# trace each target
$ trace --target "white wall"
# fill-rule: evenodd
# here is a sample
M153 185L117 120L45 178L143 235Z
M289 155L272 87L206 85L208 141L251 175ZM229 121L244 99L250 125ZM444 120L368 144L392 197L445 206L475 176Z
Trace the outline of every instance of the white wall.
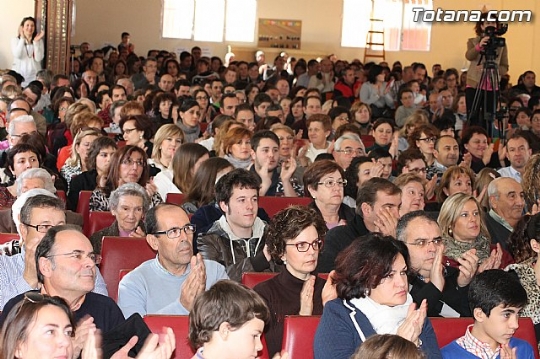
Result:
M20 23L23 18L29 16L34 16L34 6L35 2L32 0L0 0L0 9L3 9L2 21L0 21L0 69L11 69L13 58L11 50L11 39L17 36Z

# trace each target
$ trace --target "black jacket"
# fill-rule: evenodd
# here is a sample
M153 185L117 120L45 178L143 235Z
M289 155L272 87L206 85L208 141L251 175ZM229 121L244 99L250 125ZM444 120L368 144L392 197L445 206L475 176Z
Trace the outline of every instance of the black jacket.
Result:
M327 273L334 269L335 265L335 260L338 254L352 243L356 239L369 233L369 231L365 225L362 217L355 215L353 219L344 226L338 226L328 231L326 235L324 247L319 256L317 270L320 273Z
M428 308L427 317L439 317L444 303L459 313L461 317L471 317L472 315L468 303L468 294L469 286L462 287L458 287L457 283L457 279L459 275L459 270L452 267L446 267L446 272L444 276L445 280L445 284L442 292L431 282L426 283L417 276L412 276L409 280L409 285L411 286L410 293L417 305L421 304L422 300L426 299L428 304Z

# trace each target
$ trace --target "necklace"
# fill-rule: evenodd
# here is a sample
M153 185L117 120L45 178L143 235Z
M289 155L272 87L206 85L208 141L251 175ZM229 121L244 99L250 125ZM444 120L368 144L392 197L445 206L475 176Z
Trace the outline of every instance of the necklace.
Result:
M27 54L27 55L30 59L33 55L33 50L32 53L29 52L28 47L32 45L30 44L28 44L25 38L25 50Z

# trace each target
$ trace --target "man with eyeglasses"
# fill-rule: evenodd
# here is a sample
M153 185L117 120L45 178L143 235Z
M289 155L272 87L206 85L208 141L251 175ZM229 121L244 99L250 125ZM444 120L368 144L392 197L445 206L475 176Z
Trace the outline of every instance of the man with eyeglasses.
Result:
M36 247L35 264L41 294L62 297L67 303L74 314L74 318L77 323L75 336L73 340L73 358L78 357L83 348L90 330L98 329L105 333L124 323L125 319L119 307L109 296L91 292L94 288L96 276L99 271L96 266L101 262L101 256L93 252L93 248L89 240L81 231L80 227L64 224L60 224L49 228L41 241ZM3 309L6 315L14 305L25 298L24 292L10 300ZM0 322L6 317L3 315Z
M298 197L303 195L303 187L295 174L297 167L295 159L291 158L281 161L279 158L279 140L276 134L269 130L255 132L251 140L251 154L253 162L249 170L258 176L261 182L261 186L259 190L259 196L275 196Z
M10 256L0 255L0 311L5 306L7 301L19 294L31 290L36 289L40 287L35 260L35 253L37 247L44 237L48 229L55 226L66 224L66 216L64 212L64 204L59 198L52 196L40 194L29 198L22 207L20 214L20 222L19 226L21 253ZM99 272L96 275L91 291L108 296L107 288Z
M428 216L425 211L415 211L405 214L398 222L396 231L397 239L405 243L408 249L411 266L410 293L418 306L425 298L429 304L427 316L432 317L449 317L472 316L468 304L468 293L469 285L478 267L478 258L475 253L475 248L464 253L463 257L459 259L460 264L459 269L444 265L444 247L441 231L436 221Z
M365 147L362 141L358 135L354 134L345 134L340 137L335 141L334 145L333 156L336 163L345 170L349 167L353 158L366 155Z
M243 272L261 272L270 268L270 255L262 237L266 223L257 217L260 182L256 175L246 170L236 169L225 175L217 182L215 192L216 201L223 214L210 228L206 233L199 236L197 240L197 247L203 258L216 261L224 265L228 275L231 279L240 282Z
M395 230L397 222L399 218L399 207L401 203L401 189L387 179L376 177L367 180L359 189L356 201L355 217L344 226L338 226L333 228L328 231L325 239L325 249L320 253L318 262L317 271L321 273L327 273L335 268L335 260L338 254L347 247L355 240L371 232L377 232L395 237Z
M157 75L157 71L158 67L156 58L152 57L148 57L145 61L143 67L143 72L135 74L131 77L132 82L133 80L135 90L142 89L149 85L155 85L158 83L159 79Z
M46 136L47 126L46 120L44 116L37 112L33 110L31 106L27 100L23 97L20 97L13 99L8 108L8 123L20 116L26 115L30 115L33 119L36 125L36 129L42 136Z
M186 315L190 313L196 297L221 279L229 279L222 264L209 260L203 260L200 254L193 256L193 237L196 226L191 224L185 211L179 206L164 203L150 209L145 217L145 225L147 233L146 239L153 250L157 251L156 258L146 261L125 276L119 283L118 304L126 317L130 316L134 313L138 313L143 316L149 314Z

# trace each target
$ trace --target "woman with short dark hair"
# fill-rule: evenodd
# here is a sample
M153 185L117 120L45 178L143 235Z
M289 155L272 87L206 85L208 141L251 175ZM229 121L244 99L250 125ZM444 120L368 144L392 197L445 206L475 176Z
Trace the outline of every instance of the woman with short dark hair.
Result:
M391 237L373 233L359 238L339 254L336 260L336 268L333 278L338 298L326 303L314 340L314 352L316 358L348 359L366 339L376 334L396 334L412 342L430 358L442 358L433 328L427 315L427 302L423 301L419 309L414 311L415 305L411 296L408 292L408 282L407 275L410 268L409 255L405 244Z

